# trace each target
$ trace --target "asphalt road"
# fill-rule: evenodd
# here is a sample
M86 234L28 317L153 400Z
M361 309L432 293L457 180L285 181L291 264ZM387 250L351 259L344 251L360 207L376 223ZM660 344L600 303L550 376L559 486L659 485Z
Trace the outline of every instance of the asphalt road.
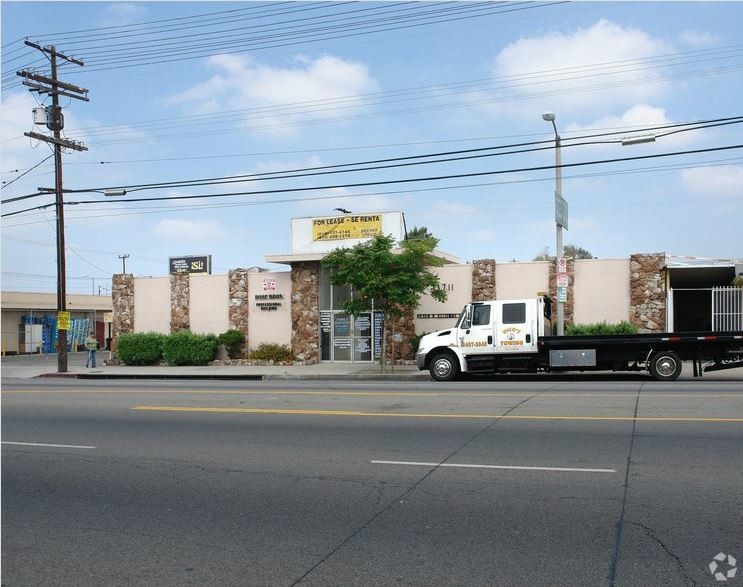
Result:
M580 377L526 381L514 379L447 384L425 383L277 382L119 383L64 381L3 383L2 399L2 583L9 585L743 585L743 569L724 583L716 580L707 567L717 553L731 554L743 566L743 384L739 381L689 381L661 384L642 377ZM732 570L727 560L718 563L718 573Z

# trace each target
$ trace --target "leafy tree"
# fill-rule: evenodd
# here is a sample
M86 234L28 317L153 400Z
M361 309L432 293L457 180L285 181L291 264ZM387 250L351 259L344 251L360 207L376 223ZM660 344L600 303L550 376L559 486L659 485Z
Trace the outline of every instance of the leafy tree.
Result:
M564 253L564 257L579 259L591 259L595 257L587 250L579 246L571 244L568 244L563 246ZM534 261L545 261L554 260L554 256L550 254L549 247L545 246L538 255L533 258Z
M441 286L438 276L430 271L429 267L442 265L442 260L431 254L438 242L434 237L418 240L405 240L400 243L399 250L393 250L395 242L391 236L380 235L350 248L339 248L328 254L323 260L323 266L331 270L330 282L336 285L346 285L352 287L353 299L345 303L343 308L346 313L356 316L371 309L373 300L375 309L381 312L386 325L388 318L401 316L406 308L416 308L423 293L428 292L434 299L442 303L448 296ZM387 336L385 327L382 342L382 370L385 370L387 350Z
M414 226L411 230L407 231L406 240L419 240L430 239L434 238L431 232L424 226L418 227Z

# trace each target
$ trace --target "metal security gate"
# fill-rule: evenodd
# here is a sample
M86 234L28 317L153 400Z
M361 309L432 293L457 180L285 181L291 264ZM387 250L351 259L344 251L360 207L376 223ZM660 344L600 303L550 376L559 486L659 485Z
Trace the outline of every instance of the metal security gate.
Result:
M716 287L712 289L712 319L713 331L734 331L743 330L743 288L737 287Z

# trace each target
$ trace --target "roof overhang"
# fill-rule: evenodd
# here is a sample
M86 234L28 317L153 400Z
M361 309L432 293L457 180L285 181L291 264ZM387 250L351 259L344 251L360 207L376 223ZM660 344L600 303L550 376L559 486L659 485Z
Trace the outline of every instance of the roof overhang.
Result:
M266 262L281 264L286 264L290 265L294 263L305 262L320 261L329 253L302 253L298 254L285 254L265 255ZM454 255L449 254L435 249L432 254L441 260L445 264L456 264L460 263L460 259ZM396 247L392 252L399 252L402 250Z

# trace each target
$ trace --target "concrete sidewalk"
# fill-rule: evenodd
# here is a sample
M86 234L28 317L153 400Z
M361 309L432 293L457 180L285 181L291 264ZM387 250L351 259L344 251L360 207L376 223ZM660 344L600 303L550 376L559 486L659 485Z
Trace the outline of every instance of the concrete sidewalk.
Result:
M68 353L68 374L57 374L57 354L2 357L0 376L4 378L26 379L40 377L65 377L87 379L243 379L263 379L344 380L353 379L376 380L430 380L429 373L420 371L414 366L396 366L393 373L382 374L379 367L346 363L324 363L308 366L183 366L179 367L163 366L132 367L128 366L105 366L104 361L109 358L109 351L98 352L96 368L85 368L85 353Z

